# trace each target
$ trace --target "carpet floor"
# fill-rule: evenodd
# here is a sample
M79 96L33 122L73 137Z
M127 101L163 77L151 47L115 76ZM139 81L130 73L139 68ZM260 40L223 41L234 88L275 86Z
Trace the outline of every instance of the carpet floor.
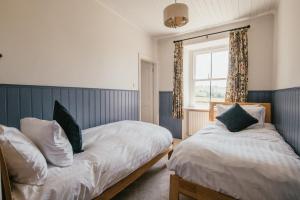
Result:
M166 167L167 158L166 156L163 158L150 169L145 174L132 184L123 191L116 196L113 200L169 200L169 177L171 173ZM180 200L191 200L191 199L180 195Z

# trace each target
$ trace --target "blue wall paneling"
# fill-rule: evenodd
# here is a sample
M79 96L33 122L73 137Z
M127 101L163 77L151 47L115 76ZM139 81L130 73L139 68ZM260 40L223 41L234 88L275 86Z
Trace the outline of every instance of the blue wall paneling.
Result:
M168 92L160 92L159 97L159 124L164 127L170 130L174 138L181 138L182 136L182 121L178 119L174 119L172 116L172 92L166 91Z
M52 120L54 101L56 100L60 101L70 112L80 125L82 129L84 129L111 122L123 120L138 120L138 91L128 90L118 90L102 89L82 88L62 87L40 86L14 85L0 84L0 123L8 126L19 127L19 122L22 117L34 117L42 119Z
M272 103L272 91L249 91L248 94L247 101L250 102L268 103Z
M83 129L116 121L123 120L138 120L139 107L138 96L138 91L83 88L62 87L40 86L12 85L0 84L0 124L17 127L19 127L19 120L24 117L35 117L50 120L52 119L54 101L59 100L63 105L69 109L71 113ZM273 122L280 133L284 138L295 150L300 155L300 87L273 91L249 91L248 102L271 102L273 110ZM159 99L160 107L159 111L160 119L160 125L169 129L175 138L181 138L182 120L174 119L171 114L172 108L172 92L160 92Z
M273 121L278 131L284 138L294 149L297 154L300 155L300 98L300 89L299 87L293 88L278 90L273 91L272 99L273 101Z

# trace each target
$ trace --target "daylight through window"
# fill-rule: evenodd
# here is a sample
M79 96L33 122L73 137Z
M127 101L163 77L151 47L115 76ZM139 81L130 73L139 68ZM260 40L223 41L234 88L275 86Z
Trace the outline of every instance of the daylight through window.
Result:
M205 51L200 51L194 52L193 57L193 65L192 74L193 72L191 87L192 91L191 92L191 102L192 106L208 107L209 102L212 101L219 102L223 102L225 99L226 86L228 70L228 48L220 48L218 49L213 49Z

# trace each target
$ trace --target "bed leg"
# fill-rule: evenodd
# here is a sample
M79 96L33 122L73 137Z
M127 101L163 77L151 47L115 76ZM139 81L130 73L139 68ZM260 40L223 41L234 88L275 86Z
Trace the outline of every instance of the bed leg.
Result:
M175 175L170 175L170 185L169 196L169 200L179 200L179 184L178 177Z

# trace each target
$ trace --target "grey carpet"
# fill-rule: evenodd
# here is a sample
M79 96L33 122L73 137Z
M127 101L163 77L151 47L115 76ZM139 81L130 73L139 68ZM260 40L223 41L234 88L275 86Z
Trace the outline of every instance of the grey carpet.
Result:
M116 196L113 200L168 200L169 198L169 177L171 173L166 167L167 157L164 157L141 177L127 188ZM185 197L181 196L180 199L183 200L190 200L190 198Z

